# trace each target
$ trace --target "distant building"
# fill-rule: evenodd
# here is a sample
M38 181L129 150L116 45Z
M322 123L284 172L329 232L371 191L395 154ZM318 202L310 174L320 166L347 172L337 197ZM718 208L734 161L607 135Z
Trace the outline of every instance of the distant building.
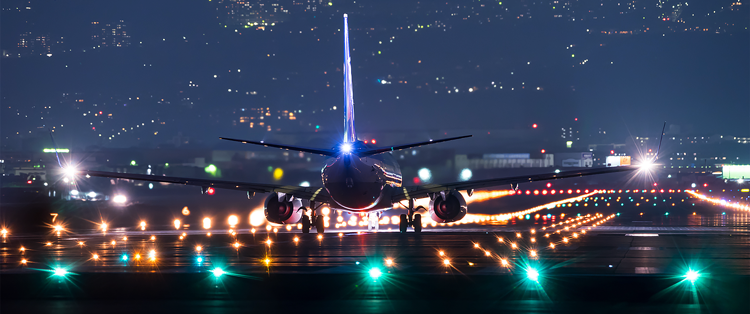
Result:
M111 23L103 24L97 21L91 22L92 28L92 40L97 47L128 47L130 44L130 37L127 33L125 21L120 19L117 23Z

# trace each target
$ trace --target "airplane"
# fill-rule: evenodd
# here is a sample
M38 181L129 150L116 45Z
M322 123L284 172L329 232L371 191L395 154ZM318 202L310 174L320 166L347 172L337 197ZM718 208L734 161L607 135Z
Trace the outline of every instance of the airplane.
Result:
M344 79L345 109L343 141L331 149L304 147L230 138L219 138L224 140L322 155L329 157L322 169L322 187L309 187L201 179L83 170L67 169L68 175L80 175L160 182L197 186L201 186L201 192L212 194L215 188L247 191L249 197L259 193L270 193L263 204L266 220L275 224L302 224L302 233L309 233L313 226L319 234L324 232L324 220L320 212L322 206L347 212L368 215L368 229L377 228L379 217L382 212L393 208L395 204L407 201L407 214L400 214L399 229L401 233L407 232L408 227L412 227L414 232L422 232L421 212L428 212L432 220L441 223L457 222L467 215L467 202L459 191L466 191L470 197L475 189L509 184L516 190L519 183L542 181L609 173L632 171L649 167L656 158L639 166L624 166L532 175L457 182L443 184L403 185L400 167L390 152L472 137L468 135L400 145L378 147L358 139L355 130L351 61L349 53L348 16L344 13ZM428 208L414 207L415 199L430 197Z

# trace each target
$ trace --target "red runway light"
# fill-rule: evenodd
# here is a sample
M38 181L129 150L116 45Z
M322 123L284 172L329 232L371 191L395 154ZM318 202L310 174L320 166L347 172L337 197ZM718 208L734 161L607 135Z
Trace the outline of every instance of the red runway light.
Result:
M525 194L528 195L532 194L531 193L528 189Z
M543 149L541 151L542 154L546 153L546 151L547 150Z
M31 184L34 182L31 180L27 180L27 184Z
M534 195L539 195L540 192L538 190L534 190L533 194L534 192Z
M372 144L376 144L376 140L374 139L372 139L371 142Z
M206 191L207 194L210 195L214 195L215 193L215 189L213 187L209 187Z
M551 187L551 183L547 183L546 186L548 188L550 188Z

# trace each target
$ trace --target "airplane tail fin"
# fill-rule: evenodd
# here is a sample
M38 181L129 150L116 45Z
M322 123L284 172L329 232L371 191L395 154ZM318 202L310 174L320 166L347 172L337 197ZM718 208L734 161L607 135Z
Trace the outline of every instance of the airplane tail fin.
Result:
M659 145L658 145L656 153L653 158L652 162L655 162L659 157L660 148L662 143L664 132L665 134L666 122L665 120L663 127L660 137Z
M344 79L345 107L344 105L345 113L345 124L344 131L345 133L343 141L344 143L357 141L354 124L354 112L353 93L352 84L351 63L349 49L348 20L347 14L344 14L344 35L345 39L344 46L345 50L344 65Z

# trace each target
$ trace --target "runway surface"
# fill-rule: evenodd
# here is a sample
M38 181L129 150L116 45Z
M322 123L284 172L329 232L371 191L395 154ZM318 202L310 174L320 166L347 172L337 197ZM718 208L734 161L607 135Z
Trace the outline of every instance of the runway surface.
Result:
M706 203L652 209L645 212L635 206L600 206L556 207L541 212L557 219L521 219L500 225L492 221L428 228L420 234L390 231L368 232L364 229L333 229L321 236L282 229L275 233L259 228L253 232L248 228L222 229L181 228L177 230L168 225L101 230L93 229L50 230L45 234L9 234L0 242L0 286L4 312L31 309L46 311L55 306L62 313L96 312L106 299L120 305L113 312L135 311L136 307L124 300L135 298L153 306L189 312L210 311L231 311L248 306L263 310L303 310L312 308L335 312L348 312L355 306L359 312L406 311L424 309L461 311L462 307L449 299L482 311L511 310L530 312L602 312L660 312L677 310L691 312L734 312L748 307L747 295L750 291L750 234L748 212L732 211ZM690 270L698 277L687 277Z

